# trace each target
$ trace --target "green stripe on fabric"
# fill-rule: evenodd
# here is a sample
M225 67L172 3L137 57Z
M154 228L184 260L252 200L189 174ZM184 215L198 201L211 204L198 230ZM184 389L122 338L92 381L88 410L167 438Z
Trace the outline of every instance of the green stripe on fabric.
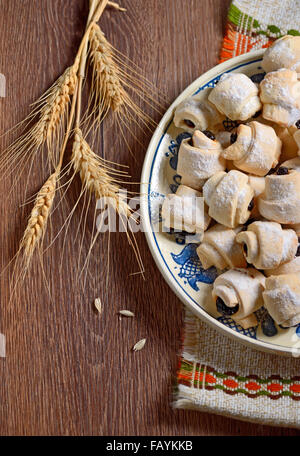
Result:
M228 18L234 25L246 27L247 30L250 30L251 27L257 28L261 27L258 21L252 17L244 13L232 3L231 3L228 14Z
M291 29L287 31L287 34L295 36L300 36L300 32L297 30Z
M262 27L258 20L249 15L243 13L238 7L231 3L228 14L228 19L231 23L237 27L241 27L247 32L252 28L256 29L254 34L261 35L270 36L274 37L275 34L279 38L284 35L278 26L272 24L268 25L267 30L261 30ZM300 31L295 29L291 29L287 31L287 34L295 36L300 36Z

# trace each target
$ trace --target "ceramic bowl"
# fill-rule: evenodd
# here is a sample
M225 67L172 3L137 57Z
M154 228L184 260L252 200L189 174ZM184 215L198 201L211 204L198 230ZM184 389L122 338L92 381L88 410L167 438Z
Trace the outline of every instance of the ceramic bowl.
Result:
M165 195L175 191L180 182L180 177L176 172L178 150L180 143L188 134L182 130L175 127L173 120L174 109L181 101L192 95L204 93L205 89L214 86L222 74L226 72L241 72L249 76L263 72L261 65L263 51L259 50L232 59L215 67L201 76L185 89L168 109L159 124L151 140L144 162L141 180L141 210L143 226L151 252L164 278L175 293L190 310L217 330L253 348L274 353L292 356L300 356L300 326L286 329L277 326L277 335L268 338L262 331L261 323L256 327L245 330L230 318L221 316L217 312L211 297L212 284L218 274L214 267L206 271L202 268L196 253L197 243L186 243L185 238L168 234L161 231L160 220L160 208ZM224 124L224 129L230 130L235 126L234 122L227 120ZM257 316L260 321L265 311L261 309Z

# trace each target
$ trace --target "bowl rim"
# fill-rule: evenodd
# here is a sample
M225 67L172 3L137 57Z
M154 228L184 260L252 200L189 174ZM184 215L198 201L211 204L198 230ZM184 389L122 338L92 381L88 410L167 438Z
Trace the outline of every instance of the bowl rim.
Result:
M195 314L216 330L232 339L257 350L280 355L291 356L299 352L294 348L277 345L252 338L237 332L221 323L189 298L185 296L180 286L173 278L171 273L168 269L157 246L156 240L151 225L148 202L151 181L148 182L155 159L156 153L159 148L161 142L172 121L174 108L186 98L197 92L197 91L205 82L215 78L228 70L236 69L240 66L244 66L246 62L253 63L261 61L264 53L264 49L260 49L230 59L217 65L200 76L184 89L168 108L159 123L150 141L145 157L142 170L140 190L141 194L141 202L140 206L142 223L147 242L154 260L164 279L172 290L183 303Z

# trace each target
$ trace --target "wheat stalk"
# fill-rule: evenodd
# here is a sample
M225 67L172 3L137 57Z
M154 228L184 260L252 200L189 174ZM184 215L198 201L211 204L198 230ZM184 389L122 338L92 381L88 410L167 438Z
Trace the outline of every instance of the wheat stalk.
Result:
M20 248L24 250L27 265L28 265L36 248L39 244L44 234L52 207L56 189L58 173L54 172L46 181L38 193L32 210L29 218L28 223L21 242Z
M28 127L37 117L37 122L24 134L8 148L0 161L0 167L10 167L12 171L23 162L25 166L31 158L31 163L40 150L47 149L49 165L55 169L38 193L23 236L18 254L23 250L25 270L28 266L34 252L40 245L46 230L56 191L58 179L63 177L62 169L66 148L73 128L74 130L74 139L70 166L73 166L74 174L79 173L82 183L81 196L87 192L93 195L97 200L102 199L120 215L125 217L126 221L122 220L129 242L132 246L142 271L142 262L130 223L127 223L132 214L126 198L120 191L120 184L123 184L124 172L112 167L111 163L96 155L84 138L81 127L81 102L87 57L91 58L93 70L93 81L90 100L94 100L95 105L91 115L97 112L96 122L98 127L110 109L115 113L117 121L121 120L127 125L132 121L136 122L135 116L142 120L142 123L152 122L131 99L127 92L130 78L126 72L126 65L122 66L116 52L107 40L99 27L96 23L107 5L122 10L116 3L105 0L90 0L90 11L85 32L80 45L74 62L36 102L30 115L20 125ZM21 172L15 174L19 179Z

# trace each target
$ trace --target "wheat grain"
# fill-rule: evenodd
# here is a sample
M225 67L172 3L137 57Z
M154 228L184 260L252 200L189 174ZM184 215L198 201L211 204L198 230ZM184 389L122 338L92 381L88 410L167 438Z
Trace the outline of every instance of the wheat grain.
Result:
M99 313L100 315L102 312L102 303L100 299L101 298L96 298L94 302L94 305L97 310Z
M119 310L121 311L117 312L123 316L128 317L133 317L135 316L134 313L128 310Z
M133 346L132 350L136 352L137 351L139 351L143 349L146 343L146 339L144 338L139 341Z
M123 215L127 217L131 216L131 210L125 199L120 193L120 188L117 184L115 178L111 175L116 173L116 170L112 170L102 159L93 152L88 144L85 140L80 129L76 129L73 146L72 157L71 159L75 172L80 174L80 176L84 189L95 195L96 199L105 198L105 203L111 206L117 211L119 215Z
M53 203L57 181L57 174L55 171L43 185L36 198L35 203L30 215L28 223L21 242L21 246L24 250L28 265L35 249L36 248L45 232L47 223Z

